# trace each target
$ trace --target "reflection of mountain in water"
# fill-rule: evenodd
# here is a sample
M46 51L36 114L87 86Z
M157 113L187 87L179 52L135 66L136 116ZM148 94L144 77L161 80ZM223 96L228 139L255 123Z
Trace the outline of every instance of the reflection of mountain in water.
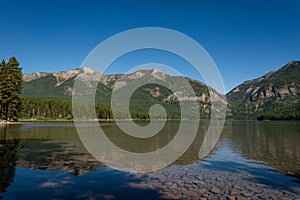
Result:
M257 161L263 161L267 165L282 171L284 174L294 176L300 181L300 132L300 124L295 122L259 122L253 121L245 122L234 121L236 122L228 122L225 124L225 128L223 132L223 138L228 138L233 148L247 158Z
M77 134L73 123L26 123L22 125L9 126L7 132L5 140L0 140L7 143L12 143L12 141L20 141L19 149L15 148L15 156L17 149L17 159L14 157L13 161L20 167L44 170L58 171L68 173L75 175L81 175L91 170L95 170L97 166L103 166L103 164L95 159L83 146ZM170 142L176 134L179 123L176 121L169 121L160 132L146 141L140 142L144 139L135 139L123 133L114 123L102 124L102 128L111 141L119 146L132 152L147 152L154 151L161 148ZM198 154L203 138L203 133L207 130L208 123L204 121L201 121L199 131L193 143L189 148L186 153L181 156L174 164L183 165L187 165L195 162L198 158ZM0 149L4 152L9 151L7 146L0 146ZM1 154L1 158L8 162L4 155ZM118 158L118 155L111 154L111 156ZM4 133L0 131L0 135L4 136Z
M84 147L81 142L72 123L26 123L22 125L12 125L7 128L6 136L2 129L0 133L1 141L0 147L1 189L13 179L14 169L15 165L25 168L58 171L68 173L75 175L81 175L91 170L95 170L97 166L103 166L103 164L95 159ZM253 122L237 121L235 122L226 122L223 132L222 138L230 142L230 147L247 158L256 161L262 161L266 164L272 167L283 171L285 174L294 176L300 179L300 137L299 133L300 127L300 123L262 122ZM154 151L161 148L172 140L177 131L179 123L176 121L168 121L161 132L145 142L138 139L133 139L129 136L125 134L113 123L102 123L102 127L106 134L112 142L125 149L132 152L145 152ZM208 122L201 120L198 133L193 143L189 148L174 164L181 165L186 165L194 163L198 158L199 149L202 144L204 134L208 127ZM10 174L7 177L1 174L4 173ZM112 154L116 159L120 156Z

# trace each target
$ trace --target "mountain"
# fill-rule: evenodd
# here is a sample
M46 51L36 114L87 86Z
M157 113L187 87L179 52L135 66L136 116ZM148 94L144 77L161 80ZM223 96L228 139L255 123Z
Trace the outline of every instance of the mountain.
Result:
M81 67L83 68L78 68L73 70L62 72L48 73L44 72L40 72L29 74L24 74L23 77L24 85L23 96L28 97L34 97L57 98L71 98L73 90L73 87L75 79L78 75L83 74L87 81L100 80L99 87L102 88L104 93L111 90L111 86L117 79L122 76L117 74L115 75L104 75L86 67Z
M211 88L210 89L215 98L210 98L208 86L198 81L188 78L168 75L156 69L146 70L141 70L128 74L103 74L86 67L81 67L70 71L50 73L41 72L23 75L24 85L23 97L50 99L70 100L72 96L75 79L87 85L94 81L98 82L96 93L96 102L109 108L112 92L126 86L133 82L153 80L139 88L134 92L130 100L130 110L135 113L136 117L139 118L145 115L153 104L160 104L164 106L172 118L180 118L180 109L179 102L190 101L198 101L200 105L201 115L202 118L207 118L210 114L210 110L211 100L219 101L223 104L226 104L224 97ZM187 93L182 83L183 79L191 85L195 92L196 96L192 96ZM160 84L153 83L151 82L165 83L176 87L176 91L172 91ZM28 105L28 109L32 109L32 105ZM80 91L84 96L86 91Z
M212 94L215 98L211 98L209 93L208 86L198 81L184 77L195 91L196 96L192 96L186 95L184 87L180 88L180 77L166 74L156 69L148 70L141 70L128 74L103 74L86 67L81 67L70 71L50 73L40 72L29 74L24 74L23 78L25 86L23 96L28 98L43 99L57 99L58 103L63 100L69 102L68 105L57 107L54 114L49 115L49 109L54 107L51 102L40 103L27 100L23 115L25 118L31 116L72 116L70 101L72 96L75 79L79 79L84 84L89 84L90 81L97 81L96 102L101 106L109 109L111 97L113 91L126 86L133 82L150 79L156 82L163 82L176 85L177 81L177 91L171 91L167 88L159 84L150 83L142 86L135 91L130 100L130 109L137 118L147 118L149 109L154 104L162 104L169 112L170 118L179 118L180 114L179 102L184 101L198 101L200 105L201 117L205 118L209 117L211 110L212 100L218 101L223 105L228 105L224 97L211 88ZM292 61L287 64L278 70L270 72L261 77L251 80L245 81L226 94L229 106L228 116L233 118L252 119L300 119L300 61ZM99 114L100 118L110 117L111 111L104 111L108 113L101 117L102 110ZM59 112L60 108L63 110L68 107L68 111L63 113ZM81 95L85 95L84 90Z
M246 81L236 87L232 90L226 95L227 99L230 104L231 115L234 117L247 118L254 118L260 115L273 111L280 108L284 112L300 104L300 61L292 61L287 64L276 71L272 71L268 73L261 77L251 80Z

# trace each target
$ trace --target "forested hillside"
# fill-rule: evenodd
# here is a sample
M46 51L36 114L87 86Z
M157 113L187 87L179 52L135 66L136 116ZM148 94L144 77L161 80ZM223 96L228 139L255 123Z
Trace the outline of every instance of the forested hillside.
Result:
M152 105L157 104L161 105L167 110L167 119L179 119L181 115L179 101L195 101L199 102L200 108L200 118L208 118L210 115L211 100L209 91L206 85L198 81L187 78L172 76L163 73L157 70L142 70L129 74L124 75L120 74L105 75L94 71L88 68L84 67L66 72L46 73L23 74L23 78L25 85L23 96L24 100L24 108L21 115L23 119L72 119L72 97L73 87L76 77L80 76L79 80L88 85L88 81L99 81L96 92L96 113L98 119L112 119L112 112L110 106L112 91L121 84L126 87L129 82L133 82L137 80L143 81L143 78L155 81L161 81L170 84L177 84L177 91L172 91L159 84L151 83L143 85L134 92L130 100L130 117L136 119L149 119L149 110ZM194 89L196 96L192 97L185 94L185 88L177 81L182 79L186 80ZM223 96L211 89L211 91L218 101L225 104L226 102ZM85 91L81 91L83 96ZM86 109L83 104L83 110ZM122 76L122 81L119 81Z

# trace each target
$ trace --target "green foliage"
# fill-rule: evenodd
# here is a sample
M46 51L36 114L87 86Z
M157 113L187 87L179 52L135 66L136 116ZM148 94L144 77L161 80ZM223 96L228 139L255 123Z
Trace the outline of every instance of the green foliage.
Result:
M267 112L258 116L257 119L260 120L300 120L300 105L295 106L283 107L277 108L269 112Z
M58 119L69 120L73 119L72 108L72 103L70 99L46 98L28 97L24 97L23 102L24 108L22 109L21 116L22 119L27 119L50 120L54 120ZM144 102L143 104L133 101L130 105L130 114L133 119L149 119L148 110L155 102ZM113 119L112 111L109 105L100 103L96 103L95 108L96 113L96 117L101 120L109 120ZM176 118L180 118L180 109L178 115L178 111L173 107L178 107L179 110L178 104L173 105L169 105L165 105L168 113L168 118L172 119ZM87 113L90 113L91 106L83 102L82 105L77 105L77 109L82 113L81 117L91 119L92 116L86 116ZM125 117L128 119L128 116Z
M7 63L3 60L1 64L0 65L0 115L1 119L8 120L12 120L16 121L20 112L22 108L21 92L22 92L23 87L22 72L20 66L19 68L19 63L15 57L11 57Z
M72 119L72 106L71 101L64 99L55 99L37 98L31 97L33 98L25 98L23 99L23 103L24 107L21 113L21 117L24 119Z
M173 93L166 88L158 84L146 84L141 87L135 91L131 97L129 105L129 109L132 116L138 119L149 119L149 115L148 114L150 109L152 105L158 104L164 107L166 111L167 115L167 118L172 119L176 119L180 118L180 109L179 104L177 101L171 102L165 102L164 99L171 94ZM154 97L146 90L150 88L159 88L160 90L160 94L158 97ZM158 120L161 116L155 116Z

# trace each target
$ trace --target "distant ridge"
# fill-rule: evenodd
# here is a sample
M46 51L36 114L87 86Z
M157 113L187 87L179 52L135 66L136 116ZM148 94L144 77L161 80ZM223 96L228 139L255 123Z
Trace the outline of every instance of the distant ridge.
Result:
M291 61L276 71L272 71L268 73L261 77L251 80L246 81L239 85L229 92L226 96L230 104L231 111L231 115L234 116L245 117L249 116L253 118L263 113L269 112L276 108L290 107L291 106L300 104L300 61Z

